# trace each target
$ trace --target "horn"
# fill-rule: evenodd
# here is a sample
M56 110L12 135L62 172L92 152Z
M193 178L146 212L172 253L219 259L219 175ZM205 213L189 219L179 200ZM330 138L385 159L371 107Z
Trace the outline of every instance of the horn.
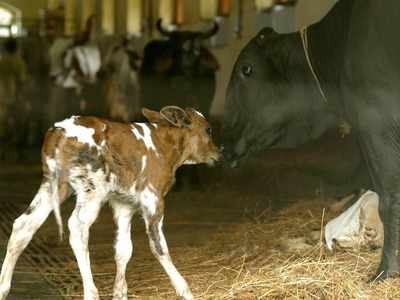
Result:
M167 30L162 27L162 20L163 19L159 18L156 23L156 27L159 32L163 35L169 37L171 36L171 32Z
M215 20L214 23L213 27L209 30L200 34L199 38L202 39L207 39L211 37L217 33L219 29L219 26L217 22Z

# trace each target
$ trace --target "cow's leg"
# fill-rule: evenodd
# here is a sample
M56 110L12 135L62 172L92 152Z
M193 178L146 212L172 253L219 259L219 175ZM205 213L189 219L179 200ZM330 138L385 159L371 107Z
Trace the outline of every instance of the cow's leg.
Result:
M69 241L77 261L82 278L84 291L84 300L98 300L99 298L98 292L93 280L90 264L89 251L88 247L89 233L90 226L93 224L97 217L103 203L106 195L102 193L85 193L84 191L80 191L77 195L77 204L71 216L68 221L68 225L70 233Z
M8 242L6 257L3 262L0 278L0 300L4 300L7 296L10 288L12 276L17 260L32 238L35 233L47 218L49 214L53 209L52 201L54 196L51 192L51 183L45 180L41 185L38 191L28 209L19 217L14 221L12 232ZM67 189L64 188L59 190L59 197L60 205L70 193Z
M127 294L128 294L127 284L125 276L126 268L127 264L131 257L133 248L132 244L131 235L131 221L134 210L131 206L122 203L117 200L112 200L110 203L113 209L115 222L117 226L117 234L115 244L116 277L113 292L113 300L127 300L128 298Z
M170 279L172 284L174 287L178 296L186 300L194 298L187 283L178 271L172 262L162 228L163 220L163 210L160 206L155 209L143 207L143 217L145 221L147 234L149 239L150 247L153 254L157 259L160 263L166 272ZM157 202L151 203L151 199L147 199L146 203L151 206Z
M372 280L380 280L400 274L400 225L400 193L393 195L386 195L380 198L379 209L380 215L384 228L384 246L380 265L376 274Z
M392 126L382 120L380 124L385 125L384 133L374 135L362 134L360 141L361 149L365 158L374 187L380 198L379 205L379 212L384 228L384 245L380 265L375 276L370 281L385 279L400 273L400 191L398 184L400 162L398 155L397 145L400 141L398 132L393 130ZM388 121L391 118L387 117ZM371 133L374 130L370 129Z

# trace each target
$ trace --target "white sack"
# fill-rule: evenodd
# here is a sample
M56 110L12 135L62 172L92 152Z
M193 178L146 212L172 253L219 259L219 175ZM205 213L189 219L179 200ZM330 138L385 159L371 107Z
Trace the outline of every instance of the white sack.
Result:
M379 197L374 191L367 191L350 207L339 216L327 223L325 230L325 240L328 248L332 251L333 241L336 241L341 247L348 248L358 248L366 245L374 247L382 246L383 242L383 226L379 216L378 208L379 204Z

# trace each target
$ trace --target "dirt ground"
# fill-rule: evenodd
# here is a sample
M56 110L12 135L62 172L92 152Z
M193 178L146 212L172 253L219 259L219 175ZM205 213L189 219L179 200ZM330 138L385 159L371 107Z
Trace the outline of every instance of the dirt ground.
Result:
M167 198L164 230L172 257L178 269L187 280L196 297L202 299L247 299L270 298L257 292L257 287L246 289L243 294L230 293L229 289L241 273L236 269L231 271L229 267L232 262L239 263L249 245L257 250L252 257L253 264L266 264L267 253L284 251L273 242L267 231L257 230L256 240L266 241L258 245L251 242L253 231L246 233L246 229L263 224L272 224L279 216L281 211L296 205L300 208L302 201L318 200L308 223L298 225L311 230L319 230L321 209L336 197L365 184L364 174L353 176L357 166L338 166L343 157L333 158L326 153L310 155L307 149L307 158L301 158L293 152L270 152L243 163L241 168L231 169L219 166L214 168L200 167L201 185L195 188L185 186L181 189L171 191ZM82 284L74 257L67 240L58 243L56 223L51 215L36 235L18 263L9 299L82 299ZM5 247L13 221L29 204L41 180L40 164L35 158L29 162L19 163L2 163L0 167L0 233L0 253L3 260ZM141 216L135 216L133 229L134 255L128 266L127 275L130 299L175 299L174 291L157 261L151 255ZM110 208L105 206L91 230L90 245L93 274L102 299L111 299L115 268L113 255L114 226ZM309 161L305 165L336 166L337 175L335 180L323 176L326 170L315 171L313 167L309 173L299 166L305 161ZM71 198L62 206L64 226L74 206L75 199ZM277 233L281 230L290 237L291 226L284 228L274 228ZM353 154L346 154L351 162ZM343 148L338 153L344 156ZM299 215L305 212L300 209ZM297 232L299 228L292 228Z

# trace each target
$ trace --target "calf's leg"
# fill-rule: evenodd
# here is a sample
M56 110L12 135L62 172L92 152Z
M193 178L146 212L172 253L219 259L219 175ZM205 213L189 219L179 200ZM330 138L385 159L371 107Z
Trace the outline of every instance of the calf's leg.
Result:
M52 194L51 185L49 181L44 181L40 187L29 207L24 213L15 220L10 238L8 242L6 256L3 262L0 278L0 300L6 299L11 285L12 276L17 260L31 240L35 233L47 218L50 212L53 210L52 197L57 196ZM69 193L67 189L63 188L59 195L60 205L65 199Z
M71 216L68 221L68 225L70 233L69 241L77 261L82 278L84 291L84 300L99 300L99 297L97 289L94 283L90 265L90 261L88 245L89 235L89 229L96 219L105 198L105 195L80 192L77 196L77 204Z
M162 266L169 277L171 282L175 289L178 296L186 300L193 299L193 296L187 283L178 271L172 262L162 228L163 220L163 215L160 211L152 215L148 210L144 210L143 215L145 221L147 233L149 240L151 250L153 254Z
M114 219L117 226L117 232L115 244L116 275L113 292L113 300L128 300L128 290L125 275L127 263L128 263L132 255L133 245L132 247L131 232L131 221L133 213L133 209L131 206L122 203L117 200L112 200L110 203L113 209L114 215Z

